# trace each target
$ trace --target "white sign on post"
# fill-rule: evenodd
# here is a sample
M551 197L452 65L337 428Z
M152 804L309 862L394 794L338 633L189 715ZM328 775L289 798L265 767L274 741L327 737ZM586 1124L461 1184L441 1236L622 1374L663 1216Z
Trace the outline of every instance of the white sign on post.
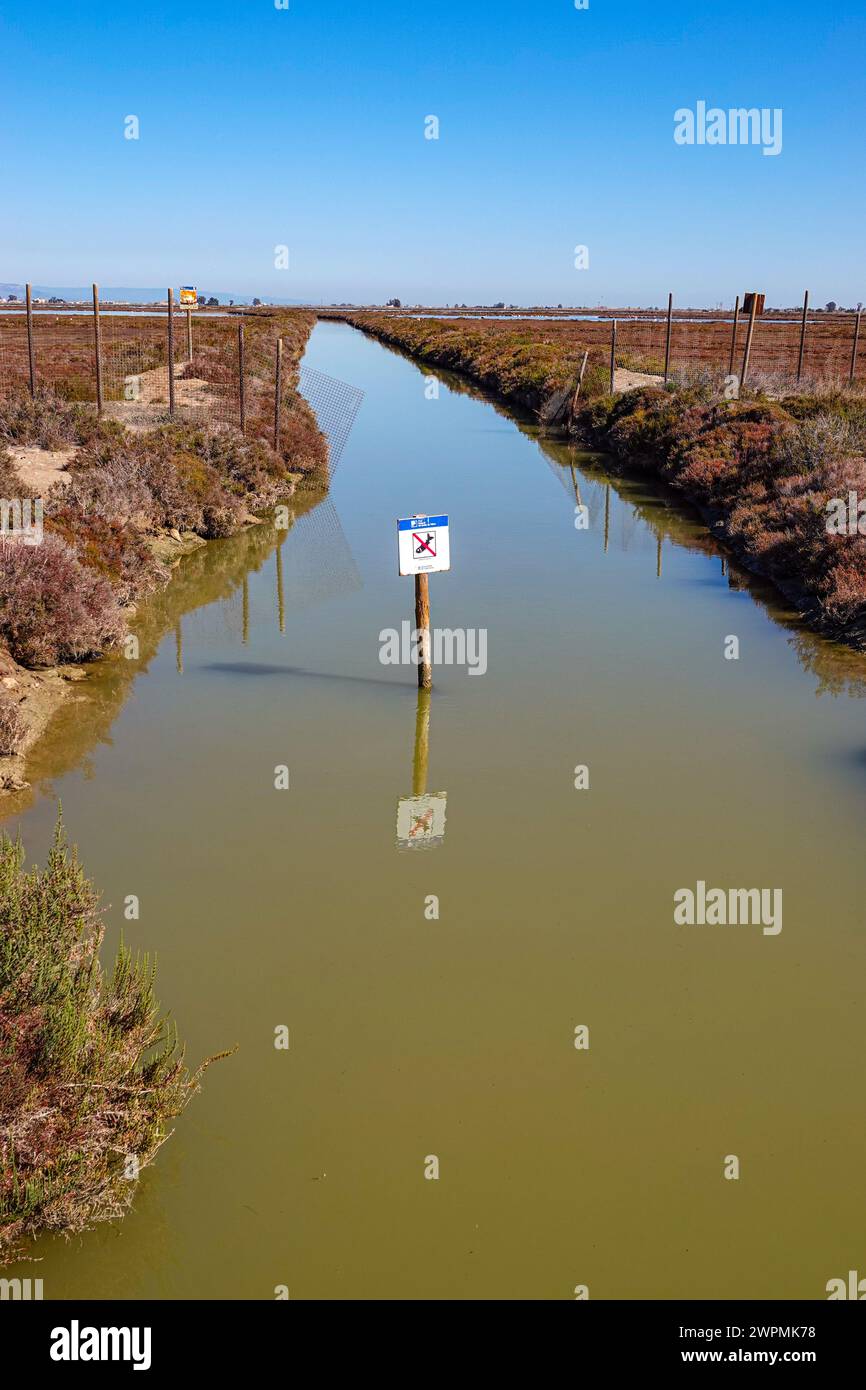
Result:
M399 575L415 575L450 570L449 520L447 515L434 516L418 516L397 520Z

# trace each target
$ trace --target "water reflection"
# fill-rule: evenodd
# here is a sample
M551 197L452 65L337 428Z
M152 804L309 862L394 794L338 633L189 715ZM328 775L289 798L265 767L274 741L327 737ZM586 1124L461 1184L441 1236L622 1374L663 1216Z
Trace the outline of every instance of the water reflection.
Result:
M297 494L292 500L289 529L278 529L269 523L255 525L228 540L214 541L180 560L169 585L142 603L130 626L139 643L138 660L128 660L118 651L84 667L87 677L57 710L28 759L25 776L32 786L0 800L0 821L20 815L40 795L52 795L51 781L79 767L92 776L90 755L98 745L110 742L110 730L138 676L147 673L164 636L174 632L176 674L184 675L184 641L200 646L229 634L249 646L253 620L250 592L250 575L260 572L273 553L276 566L275 613L280 632L284 634L287 609L301 609L360 587L360 576L333 504L318 491Z
M401 849L434 848L443 842L445 831L447 792L427 792L431 709L431 691L419 689L417 696L412 772L412 796L399 798L397 809L397 844Z

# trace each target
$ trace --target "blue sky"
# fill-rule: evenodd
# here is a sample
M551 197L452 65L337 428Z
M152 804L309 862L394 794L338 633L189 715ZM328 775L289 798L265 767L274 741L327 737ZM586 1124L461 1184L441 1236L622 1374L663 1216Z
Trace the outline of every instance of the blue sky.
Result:
M268 0L64 4L3 0L0 32L4 214L0 228L0 280L58 284L153 285L182 283L289 300L465 302L662 304L671 288L679 305L731 304L735 293L762 288L772 304L794 304L808 286L814 303L866 301L862 135L866 9L847 0L829 6L797 0L656 3L595 0L580 12L571 0L291 0L284 11ZM701 101L711 106L783 109L783 149L776 158L753 146L677 146L673 112ZM124 139L124 117L140 119L140 140ZM574 269L574 247L589 247L589 270ZM276 245L289 246L289 270L274 269ZM427 115L439 117L440 139L423 138Z

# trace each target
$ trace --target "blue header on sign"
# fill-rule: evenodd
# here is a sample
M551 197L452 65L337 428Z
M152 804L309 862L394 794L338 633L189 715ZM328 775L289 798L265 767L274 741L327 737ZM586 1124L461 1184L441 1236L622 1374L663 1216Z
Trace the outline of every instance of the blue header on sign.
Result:
M398 530L405 530L422 527L427 528L448 526L448 515L426 517L422 516L403 519L398 519Z

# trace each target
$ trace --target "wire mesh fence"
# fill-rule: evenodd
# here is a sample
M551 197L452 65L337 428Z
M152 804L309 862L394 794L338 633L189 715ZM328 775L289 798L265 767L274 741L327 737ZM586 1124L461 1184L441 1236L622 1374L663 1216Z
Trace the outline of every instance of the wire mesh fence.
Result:
M209 313L175 306L138 312L98 310L94 308L63 311L8 309L0 315L0 394L49 388L67 400L89 402L133 429L146 429L171 418L216 428L236 428L279 445L281 422L289 414L298 388L313 408L329 443L332 469L338 460L361 400L354 388L287 360L280 364L280 314ZM573 352L584 396L681 375L708 371L772 389L857 383L866 379L866 335L860 332L860 313L808 312L799 317L751 316L737 310L709 315L634 313L616 319L545 321L531 331ZM488 324L490 333L513 331L513 323Z
M664 380L665 375L687 374L704 371L736 376L742 385L748 383L791 388L797 385L847 385L866 381L866 344L861 333L859 310L845 315L817 312L800 319L754 318L737 311L720 317L688 319L672 315L669 330L667 316L656 320L623 318L617 321L615 359L616 370L630 371ZM609 337L613 330L609 323L604 326Z
M304 402L311 407L327 443L331 473L339 459L364 393L297 362L309 325L299 327L291 312L215 314L177 307L170 298L163 309L118 313L100 308L94 286L93 308L58 312L22 308L0 314L0 395L48 389L68 401L93 403L101 413L135 431L150 429L172 420L217 430L230 428L268 442L276 451L294 446L296 454L304 438Z

